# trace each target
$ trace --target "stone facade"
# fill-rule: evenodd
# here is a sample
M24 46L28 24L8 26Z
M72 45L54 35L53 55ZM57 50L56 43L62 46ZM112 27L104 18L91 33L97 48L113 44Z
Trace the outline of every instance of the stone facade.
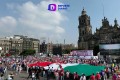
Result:
M32 41L32 50L33 48L36 52L37 53L41 52L40 51L40 41L38 39L30 38L30 41Z
M75 49L76 48L74 44L55 44L51 42L52 43L43 44L43 42L40 46L40 52L43 53L41 52L46 52L52 54L53 52L53 47L58 47L59 46L63 49L61 50L68 49Z
M4 49L0 52L5 54L8 53L14 53L19 54L23 51L29 49L33 49L37 52L35 53L39 53L40 51L40 43L38 39L30 38L26 37L28 36L18 35L13 35L15 36L2 38L0 40L0 47L1 47Z
M96 27L96 30L94 34L92 34L92 27L90 23L90 17L87 15L85 10L83 9L80 17L79 18L79 23L78 27L79 33L78 45L78 49L84 49L89 50L87 49L92 49L96 46L100 44L111 44L120 43L120 26L118 24L116 19L114 20L114 24L113 26L109 24L109 23L108 19L104 17L104 19L102 19L102 25L98 30Z
M11 50L11 41L7 38L0 38L0 46L2 49L0 52L1 53L8 53L9 51L10 48Z

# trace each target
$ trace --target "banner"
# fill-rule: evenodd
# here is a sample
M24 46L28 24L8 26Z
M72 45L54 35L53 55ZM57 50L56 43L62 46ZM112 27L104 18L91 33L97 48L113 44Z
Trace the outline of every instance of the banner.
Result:
M70 54L73 56L93 56L93 50L74 50L76 51L72 51Z

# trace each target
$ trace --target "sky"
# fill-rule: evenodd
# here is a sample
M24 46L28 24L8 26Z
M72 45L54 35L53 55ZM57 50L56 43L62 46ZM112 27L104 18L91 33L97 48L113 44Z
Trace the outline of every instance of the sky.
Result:
M119 6L120 0L0 0L0 37L10 36L17 35L22 35L34 38L40 39L42 41L44 38L46 41L47 42L60 43L64 43L64 39L65 39L65 43L70 43L77 44L78 38L78 18L81 14L82 9L84 8L87 12L88 16L90 16L91 20L92 30L93 34L95 32L96 28L100 28L102 24L102 22L101 22L104 17L104 16L108 18L110 24L114 25L114 21L115 17L117 19L119 24L120 24L120 11ZM50 4L66 4L70 5L67 10L63 10L51 11L48 10L48 5Z

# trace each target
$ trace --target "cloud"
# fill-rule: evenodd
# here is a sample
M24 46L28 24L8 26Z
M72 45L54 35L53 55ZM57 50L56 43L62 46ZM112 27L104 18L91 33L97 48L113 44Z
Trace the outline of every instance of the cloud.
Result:
M58 26L57 26L55 30L56 33L64 33L64 29Z
M49 31L56 32L57 34L56 30L56 29L60 28L59 29L61 30L57 30L58 31L59 31L58 33L64 33L65 29L64 31L63 27L58 27L64 19L63 20L64 16L65 15L63 15L59 12L58 11L54 12L51 12L47 10L47 8L50 2L44 1L43 1L38 4L37 5L31 2L28 2L24 4L23 5L18 7L18 9L21 14L19 20L19 22L27 27L35 28L40 30L41 31ZM61 2L57 2L55 3L59 3Z
M59 12L58 11L54 12L51 12L47 10L47 9L49 2L45 1L40 2L42 3L37 4L37 5L31 2L28 2L19 7L18 9L21 14L19 20L20 23L24 25L29 27L36 28L43 30L55 30L53 29L58 27L56 26L60 26L61 21L63 21L64 15L63 15Z
M48 5L51 3L59 4L63 4L61 2L57 1L49 0L51 1L41 1L41 2L36 4L30 1L27 2L20 5L16 5L18 6L11 4L7 4L7 7L12 9L12 11L15 7L17 12L18 18L17 16L16 20L12 17L8 17L8 20L12 19L10 24L17 27L15 31L18 33L25 33L29 35L36 36L41 37L41 36L43 37L42 33L43 35L44 33L44 36L53 38L53 37L50 36L54 36L55 39L56 37L56 39L61 37L62 38L61 36L65 33L65 29L61 26L62 22L64 21L66 17L62 12L58 11L53 12L46 10L48 9ZM18 24L17 26L15 25ZM16 21L17 19L17 23ZM39 33L39 36L38 35Z
M0 20L0 29L1 27L0 32L3 33L8 33L8 34L13 32L13 31L17 24L17 22L15 18L11 16L4 16L6 17L1 17Z
M8 3L6 4L7 8L12 9L13 9L15 8L15 4L13 3Z
M17 23L15 18L10 16L4 16L6 17L1 17L0 20L0 27L6 27L4 26L9 27L7 26L11 27L15 27Z

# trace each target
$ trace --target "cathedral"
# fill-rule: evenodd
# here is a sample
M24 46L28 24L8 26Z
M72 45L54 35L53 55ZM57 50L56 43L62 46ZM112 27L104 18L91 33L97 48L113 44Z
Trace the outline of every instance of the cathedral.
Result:
M118 24L116 18L114 21L114 25L110 25L108 20L105 16L103 20L102 18L102 25L98 30L96 27L96 30L94 34L92 34L92 27L90 21L90 16L87 15L85 10L83 9L81 13L81 16L79 16L79 23L78 27L79 33L78 45L78 49L89 50L93 50L95 46L99 46L99 44L115 44L120 43L120 26Z

